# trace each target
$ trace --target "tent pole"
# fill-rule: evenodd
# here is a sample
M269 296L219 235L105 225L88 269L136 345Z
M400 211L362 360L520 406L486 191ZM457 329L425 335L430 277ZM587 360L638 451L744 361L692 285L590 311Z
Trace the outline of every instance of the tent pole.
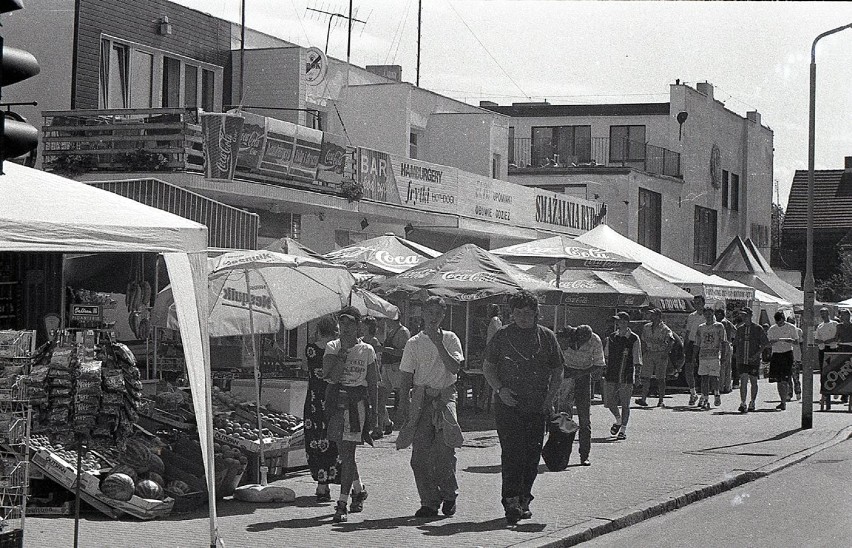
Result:
M263 431L260 408L260 390L259 367L259 359L257 353L254 324L253 319L253 308L251 295L250 278L249 268L244 270L245 275L249 315L249 319L252 351L255 387L256 403L256 410L258 430L259 448L259 465L258 467L259 479L258 483L264 487L267 483L267 473L264 452Z
M469 354L469 347L468 349L469 342L470 320L470 303L469 300L466 304L465 332L465 339L464 356L467 361Z

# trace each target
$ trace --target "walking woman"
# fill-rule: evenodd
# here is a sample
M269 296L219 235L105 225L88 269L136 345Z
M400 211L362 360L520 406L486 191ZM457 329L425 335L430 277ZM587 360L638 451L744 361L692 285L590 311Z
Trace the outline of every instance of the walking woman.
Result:
M316 503L332 502L329 485L333 483L340 484L340 462L336 443L329 441L327 433L327 424L324 403L328 383L323 378L323 358L327 343L336 338L338 334L337 321L331 316L326 316L317 321L315 341L306 346L307 367L309 376L307 392L304 407L304 424L305 446L308 465L313 479L317 482L316 495Z
M358 339L361 314L355 307L346 306L338 315L340 337L327 343L323 361L323 372L330 385L327 391L325 404L328 411L328 438L336 442L342 463L340 496L336 505L333 521L337 523L347 521L349 512L361 512L368 494L361 480L355 457L356 447L368 440L372 444L369 434L370 427L375 421L374 415L377 398L378 372L374 347ZM352 502L346 510L351 490Z

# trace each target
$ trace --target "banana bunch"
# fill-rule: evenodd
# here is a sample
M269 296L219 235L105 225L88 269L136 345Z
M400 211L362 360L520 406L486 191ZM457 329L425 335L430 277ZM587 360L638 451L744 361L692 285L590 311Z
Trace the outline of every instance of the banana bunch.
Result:
M126 307L129 312L136 312L141 309L151 307L152 288L149 282L143 280L142 282L136 281L129 282L126 291Z

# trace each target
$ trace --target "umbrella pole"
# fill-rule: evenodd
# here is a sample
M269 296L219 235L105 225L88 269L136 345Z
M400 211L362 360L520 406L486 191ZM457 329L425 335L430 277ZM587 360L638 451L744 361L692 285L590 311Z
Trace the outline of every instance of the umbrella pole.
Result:
M250 280L250 274L247 268L245 274L249 314L249 318L254 375L256 402L256 409L258 430L259 448L259 465L258 469L259 477L259 484L263 486L267 485L267 471L264 453L263 431L260 408L260 390L259 367L259 359L257 353L254 324L253 319L253 307L251 295Z
M470 304L469 300L466 304L465 333L465 339L464 356L467 361L469 354L468 344L469 345L470 318Z

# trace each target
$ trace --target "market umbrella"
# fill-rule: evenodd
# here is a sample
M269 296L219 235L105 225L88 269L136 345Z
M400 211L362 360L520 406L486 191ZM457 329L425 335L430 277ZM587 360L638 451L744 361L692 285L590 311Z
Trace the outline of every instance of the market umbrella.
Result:
M557 273L551 268L544 265L539 265L528 270L530 274L537 275L562 292L558 304L575 305L587 305L610 308L631 307L641 307L648 304L648 294L640 288L630 273L591 270L587 269L571 269L563 271L559 276L559 281L557 285Z
M296 256L315 258L315 259L324 260L324 257L319 253L300 243L299 241L289 237L283 237L264 247L264 249L280 253Z
M542 297L561 294L558 290L540 279L527 273L504 260L473 244L465 244L433 259L420 264L404 272L380 282L374 291L381 295L400 293L410 295L425 294L441 296L451 300L465 303L466 317L465 355L468 355L468 344L470 329L470 301L496 296L512 294L524 289L532 291Z
M324 255L325 259L338 264L342 264L350 268L364 271L374 274L398 274L439 255L439 252L388 232L381 236L369 239L328 253Z
M593 246L579 241L567 236L560 235L552 237L513 245L491 250L491 252L513 263L559 265L559 269L567 269L578 268L583 269L628 271L639 266L640 262Z
M399 311L398 307L368 290L356 287L353 287L350 298L350 304L357 308L362 315L382 318L395 319L399 317Z
M308 321L339 310L348 303L354 280L345 267L314 259L261 250L229 252L208 261L209 281L209 334L213 337L250 334L254 361L254 371L258 430L262 434L259 369L255 335L265 333L277 333L281 328L292 329ZM176 322L171 313L166 289L158 296L152 315L153 324L167 327L176 327ZM263 438L260 434L261 486L266 484Z

